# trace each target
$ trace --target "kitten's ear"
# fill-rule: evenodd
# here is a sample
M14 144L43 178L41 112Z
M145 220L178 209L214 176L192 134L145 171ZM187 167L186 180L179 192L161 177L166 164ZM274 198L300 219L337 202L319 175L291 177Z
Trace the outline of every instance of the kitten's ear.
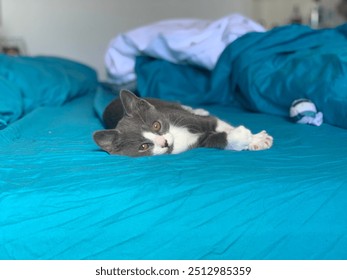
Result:
M120 99L121 99L125 114L129 116L131 116L136 112L150 109L155 107L145 100L138 97L133 93L127 90L121 90L120 95Z
M93 137L93 138L97 145L107 152L111 154L114 154L116 150L117 146L116 145L117 141L115 140L119 137L119 133L118 131L113 129L108 129L110 130L101 130L94 132Z

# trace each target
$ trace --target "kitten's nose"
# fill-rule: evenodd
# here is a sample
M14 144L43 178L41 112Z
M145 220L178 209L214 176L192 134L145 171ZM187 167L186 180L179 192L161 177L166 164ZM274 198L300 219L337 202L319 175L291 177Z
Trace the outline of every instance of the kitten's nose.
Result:
M169 147L168 142L163 136L158 136L154 138L154 143L162 148L166 148Z

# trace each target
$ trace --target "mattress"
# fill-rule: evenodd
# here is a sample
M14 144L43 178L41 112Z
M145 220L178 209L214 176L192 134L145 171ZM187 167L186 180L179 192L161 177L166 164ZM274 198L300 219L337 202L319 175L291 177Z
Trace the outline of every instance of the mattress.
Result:
M38 108L0 132L0 259L244 259L347 259L347 177L347 149L345 144L347 130L325 124L319 127L295 124L282 117L245 111L234 107L218 105L204 107L217 116L236 125L243 124L256 132L265 128L275 139L273 148L265 151L253 152L248 151L238 152L199 148L180 154L138 158L111 156L101 150L93 143L92 132L103 127L94 109L95 93L91 93L75 99L62 106Z

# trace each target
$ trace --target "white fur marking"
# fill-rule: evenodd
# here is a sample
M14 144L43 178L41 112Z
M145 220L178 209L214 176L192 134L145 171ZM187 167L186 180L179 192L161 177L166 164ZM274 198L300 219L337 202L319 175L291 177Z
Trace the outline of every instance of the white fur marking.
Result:
M249 150L255 151L256 150L261 150L268 149L272 146L273 142L273 137L267 134L264 130L252 136L252 140L250 144L249 145Z
M189 132L187 128L178 127L171 125L169 131L169 132L173 137L173 149L172 154L177 154L187 150L192 146L196 144L200 135L201 134L194 134Z
M218 132L224 132L228 134L229 133L235 128L233 127L229 124L219 119L217 119L217 123L216 130Z
M153 142L154 146L152 150L154 156L155 155L159 155L163 154L167 152L169 148L168 147L164 147L165 143L165 139L167 141L169 146L172 144L172 140L170 145L170 138L166 138L168 137L158 135L151 132L143 132L143 136L152 142Z
M239 151L244 150L251 150L251 151L268 149L272 146L273 142L273 138L269 135L264 130L256 134L252 134L251 131L243 126L240 126L233 129L228 133L227 138L228 144L226 149Z
M231 150L241 151L242 150L247 150L252 140L252 134L249 129L248 129L243 126L240 126L233 129L228 133L227 138L228 144L226 148L226 149Z
M207 110L199 108L197 109L193 109L192 107L184 105L181 105L182 108L188 111L193 114L200 116L209 116L210 114Z

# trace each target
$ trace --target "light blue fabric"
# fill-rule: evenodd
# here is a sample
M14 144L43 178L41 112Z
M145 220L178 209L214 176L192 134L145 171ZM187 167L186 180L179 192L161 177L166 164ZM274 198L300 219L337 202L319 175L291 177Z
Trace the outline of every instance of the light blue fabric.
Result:
M0 129L5 128L8 124L13 122L37 108L41 106L56 106L61 105L75 97L83 95L89 92L94 92L97 86L97 79L96 72L91 68L83 64L65 59L54 57L17 57L4 55L0 55Z
M293 124L280 117L246 112L231 107L207 106L207 110L236 125L243 123L255 132L265 129L275 138L273 149L257 152L237 152L208 149L197 149L176 155L139 158L111 156L99 150L92 140L92 132L103 127L93 110L94 96L88 95L73 100L61 107L40 107L0 132L0 259L281 259L347 259L347 161L346 130L324 124L320 127ZM99 90L98 102L102 102L102 96Z
M323 112L325 122L334 125L347 128L347 37L347 24L333 29L313 30L306 26L298 25L293 25L276 28L264 33L250 33L243 36L228 46L220 57L214 70L209 72L187 65L176 65L146 57L141 57L137 59L136 71L138 79L138 91L143 96L151 96L193 104L239 104L251 111L261 112L283 116L288 116L291 104L295 99L304 98L312 100L319 111Z

